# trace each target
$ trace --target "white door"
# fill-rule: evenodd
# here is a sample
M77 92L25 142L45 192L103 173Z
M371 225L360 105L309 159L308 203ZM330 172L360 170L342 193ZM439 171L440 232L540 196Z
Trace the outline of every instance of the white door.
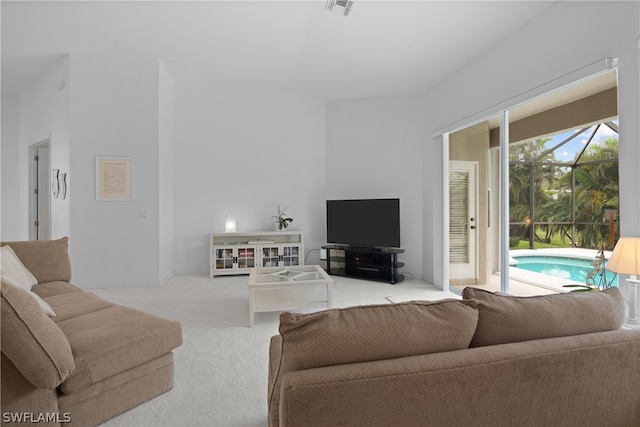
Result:
M449 237L450 245L449 249L450 279L477 279L477 186L478 163L467 161L449 161Z

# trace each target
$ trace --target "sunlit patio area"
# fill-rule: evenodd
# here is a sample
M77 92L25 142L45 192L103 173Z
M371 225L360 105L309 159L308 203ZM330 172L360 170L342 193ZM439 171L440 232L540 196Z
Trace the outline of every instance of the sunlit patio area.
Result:
M530 296L569 292L572 288L565 287L566 285L585 284L568 278L553 276L532 271L512 266L509 266L509 294L516 296ZM573 248L550 248L530 250L528 249L514 250L510 250L510 258L515 260L519 256L531 256L546 257L550 256L559 257L583 259L589 261L593 261L596 257L599 251L593 249ZM488 283L476 284L459 284L451 285L451 290L456 293L461 293L465 287L470 286L494 292L500 291L500 273L496 272L490 276ZM605 251L605 258L610 255L610 251Z

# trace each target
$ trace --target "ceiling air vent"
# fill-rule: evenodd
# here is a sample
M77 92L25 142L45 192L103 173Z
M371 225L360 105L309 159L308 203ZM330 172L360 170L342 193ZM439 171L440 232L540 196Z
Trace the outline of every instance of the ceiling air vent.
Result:
M325 10L332 11L336 10L337 11L342 11L344 16L348 16L350 12L354 2L353 0L327 0L325 7Z

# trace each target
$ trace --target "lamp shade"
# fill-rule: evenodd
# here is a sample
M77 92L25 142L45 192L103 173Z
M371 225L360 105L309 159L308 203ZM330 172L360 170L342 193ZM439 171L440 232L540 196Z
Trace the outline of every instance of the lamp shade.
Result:
M640 238L622 237L618 241L606 265L606 269L619 274L640 275Z
M227 214L225 218L225 232L236 232L236 219L234 216L230 216Z

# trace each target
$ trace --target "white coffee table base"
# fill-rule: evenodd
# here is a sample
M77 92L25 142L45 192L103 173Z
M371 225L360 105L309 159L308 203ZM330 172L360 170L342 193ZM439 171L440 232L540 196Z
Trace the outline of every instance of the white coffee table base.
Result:
M255 313L262 312L287 311L310 309L327 309L332 307L332 288L333 280L320 266L312 265L293 267L255 268L251 270L248 286L249 290L249 326L253 326ZM314 279L305 279L302 274L297 277L281 277L276 274L285 271L292 271L294 275L298 270L308 273ZM273 276L274 282L264 281L271 279L267 276ZM318 292L320 287L326 288L325 292Z

